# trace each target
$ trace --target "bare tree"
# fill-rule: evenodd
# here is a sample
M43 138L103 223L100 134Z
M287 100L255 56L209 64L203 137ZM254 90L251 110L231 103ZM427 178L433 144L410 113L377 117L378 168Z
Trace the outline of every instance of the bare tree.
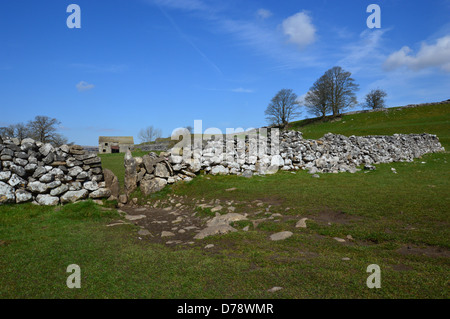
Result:
M15 133L14 126L12 125L10 125L6 127L1 127L0 130L0 137L7 138L11 138L15 137Z
M143 129L141 129L138 136L141 141L141 143L147 143L156 140L156 139L161 137L162 133L163 132L159 129L155 128L152 126L148 126L147 128Z
M4 127L0 128L0 136L13 138L17 138L20 140L24 139L24 138L28 137L29 131L27 127L22 123L17 123L19 124L14 124L7 126L9 127Z
M299 110L300 106L297 100L297 96L292 89L281 89L272 99L267 108L265 112L266 118L270 123L279 126L285 127L288 123L288 122L297 117L302 113Z
M332 111L334 116L338 115L343 112L347 108L355 106L357 102L355 91L359 90L359 85L355 83L353 78L351 78L351 73L343 70L340 66L336 66L325 72L323 80L327 88L328 94L328 104Z
M329 101L329 95L327 83L325 75L324 75L315 82L306 95L303 102L306 108L308 109L309 113L313 114L317 116L325 117L328 112L330 112L331 108Z
M56 126L61 123L57 119L46 116L36 116L34 120L29 122L27 126L29 130L29 136L35 139L44 143L50 143L52 142L57 130Z
M55 146L60 146L66 144L74 144L72 143L68 143L68 139L60 134L56 133L52 136L50 143L54 145Z
M363 105L363 107L371 109L377 109L384 108L385 106L385 102L384 98L388 95L385 91L380 89L375 89L377 90L371 90L365 97L365 102Z
M22 123L19 123L14 125L15 135L18 139L22 140L28 137L29 135L29 129L26 125Z

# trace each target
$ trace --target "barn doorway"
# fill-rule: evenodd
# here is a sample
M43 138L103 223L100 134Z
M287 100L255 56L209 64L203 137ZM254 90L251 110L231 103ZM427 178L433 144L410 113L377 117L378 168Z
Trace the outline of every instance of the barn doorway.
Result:
M119 146L111 146L111 153L119 153Z

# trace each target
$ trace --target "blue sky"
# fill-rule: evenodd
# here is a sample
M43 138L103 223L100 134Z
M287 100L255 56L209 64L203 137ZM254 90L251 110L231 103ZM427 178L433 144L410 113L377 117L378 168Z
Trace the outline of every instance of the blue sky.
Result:
M360 102L372 88L386 89L388 106L444 100L450 98L450 0L413 1L381 0L252 1L186 0L24 0L0 2L0 126L29 121L37 115L46 115L61 120L60 132L73 142L83 145L97 145L99 136L134 136L137 143L139 130L149 125L162 129L163 135L169 136L174 128L194 125L194 120L203 120L203 128L216 127L220 129L260 127L266 124L264 112L270 100L280 89L291 88L299 96L304 95L315 81L329 68L338 65L351 72L361 88L357 95ZM81 29L68 29L66 7L73 2L81 7ZM379 4L381 11L381 29L369 29L366 24L368 4ZM304 109L302 118L311 116Z

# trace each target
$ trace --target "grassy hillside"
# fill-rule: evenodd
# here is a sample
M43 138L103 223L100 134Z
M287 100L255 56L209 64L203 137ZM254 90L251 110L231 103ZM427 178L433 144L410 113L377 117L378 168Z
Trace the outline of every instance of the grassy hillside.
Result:
M329 117L323 120L317 118L298 121L290 123L289 129L298 130L303 132L305 138L317 139L329 132L347 136L354 135L391 135L397 133L425 133L436 134L439 138L442 144L446 149L450 148L450 103L448 104L420 106L419 107L402 109L398 108L389 108L384 111L349 115L344 115L336 119L333 119Z
M156 227L146 239L137 234L140 228L133 225L105 226L123 218L116 211L113 203L106 203L106 207L97 206L91 201L57 207L42 207L29 204L0 206L0 298L313 298L449 298L450 224L450 187L449 152L426 155L414 162L379 164L375 171L360 171L356 173L320 174L320 178L313 178L306 171L284 172L266 176L255 176L249 179L237 176L213 176L201 175L188 183L178 183L146 198L137 191L132 195L150 210L149 226L155 218L151 207L157 205L167 213L182 203L181 213L190 218L194 212L214 216L211 210L199 210L198 203L219 203L224 206L233 205L236 213L247 214L250 220L233 224L239 231L230 234L194 240L194 244L173 246L158 242L161 236ZM448 150L450 142L448 104L439 106L343 116L341 121L327 122L308 120L292 123L292 127L303 131L306 138L318 138L328 132L352 135L434 132ZM82 272L82 289L66 288L66 266L74 263L80 265ZM382 272L382 289L368 289L366 267L371 264L379 265ZM123 180L123 154L102 155L103 166L111 169ZM294 235L283 241L273 242L268 237L278 231L291 231ZM307 228L295 228L296 221L308 217ZM271 294L268 289L275 286L284 288ZM214 244L213 249L205 249L206 244ZM343 244L335 238L347 239Z

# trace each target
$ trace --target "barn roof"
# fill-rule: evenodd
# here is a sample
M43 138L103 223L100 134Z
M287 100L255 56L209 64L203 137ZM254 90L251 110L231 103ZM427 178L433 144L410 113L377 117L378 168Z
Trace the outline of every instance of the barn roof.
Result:
M113 143L128 144L134 144L134 140L132 136L100 136L99 139L99 143L109 142Z

